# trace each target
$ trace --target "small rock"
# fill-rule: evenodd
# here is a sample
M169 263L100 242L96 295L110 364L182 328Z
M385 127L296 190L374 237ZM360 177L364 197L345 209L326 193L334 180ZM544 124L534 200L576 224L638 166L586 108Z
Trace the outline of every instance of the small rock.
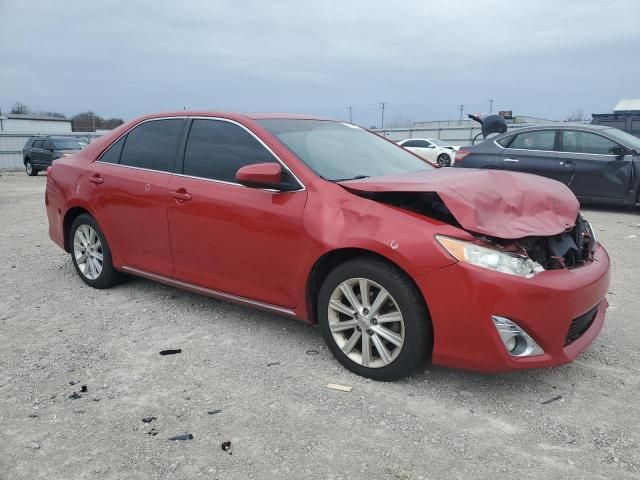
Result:
M182 434L184 435L180 435L174 436L169 438L170 441L186 441L191 440L194 438L192 434Z
M217 414L222 412L222 410L220 409L217 409L208 411L206 412L210 415L212 415Z
M88 391L88 389L86 385L82 385L80 391L82 393L87 393Z
M41 444L38 442L37 442L33 441L35 442L31 442L26 446L29 448L35 450L37 450L41 448Z
M82 397L78 392L73 392L68 398L73 400L78 399Z
M231 456L232 452L230 451L231 447L231 441L224 441L226 442L222 442L221 447L223 451L228 452Z
M157 417L153 416L146 416L148 417L143 417L142 420L143 423L148 423L152 422L152 421L157 419Z

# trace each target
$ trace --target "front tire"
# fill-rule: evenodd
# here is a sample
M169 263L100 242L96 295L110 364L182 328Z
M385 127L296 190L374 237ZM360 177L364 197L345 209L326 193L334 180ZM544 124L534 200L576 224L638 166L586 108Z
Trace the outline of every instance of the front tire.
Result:
M442 167L446 167L451 166L451 158L448 154L442 153L437 158L437 164Z
M28 176L37 176L39 171L38 169L34 167L32 161L28 158L25 162L25 170Z
M348 369L359 375L381 381L392 381L409 375L423 364L430 357L432 346L432 329L428 310L420 292L407 275L398 268L384 260L367 257L358 257L336 267L326 278L320 290L318 300L318 317L321 330L326 343L338 361Z
M111 252L103 233L94 218L87 214L81 214L74 220L70 232L71 243L70 248L72 261L79 276L89 286L100 289L108 288L119 282L120 275L113 266Z

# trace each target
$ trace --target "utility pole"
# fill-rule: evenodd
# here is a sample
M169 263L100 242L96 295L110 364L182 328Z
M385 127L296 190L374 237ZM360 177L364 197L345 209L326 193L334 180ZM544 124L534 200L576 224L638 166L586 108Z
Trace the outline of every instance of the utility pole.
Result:
M463 116L464 104L460 104L459 107L460 111L459 124L460 126Z
M348 106L347 108L349 111L349 123L353 123L352 120L352 108L353 108L352 106Z
M387 104L387 102L382 102L380 103L381 113L381 129L384 129L384 111Z
M489 100L490 106L490 112L488 113L492 113L492 108L494 100L492 99Z

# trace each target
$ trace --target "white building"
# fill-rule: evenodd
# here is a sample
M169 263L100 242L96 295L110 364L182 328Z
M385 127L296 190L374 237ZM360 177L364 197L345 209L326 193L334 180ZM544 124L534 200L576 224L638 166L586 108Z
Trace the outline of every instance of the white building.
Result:
M72 132L72 121L69 119L64 119L55 117L41 116L25 114L8 114L0 116L0 133L19 133L42 134L63 134Z

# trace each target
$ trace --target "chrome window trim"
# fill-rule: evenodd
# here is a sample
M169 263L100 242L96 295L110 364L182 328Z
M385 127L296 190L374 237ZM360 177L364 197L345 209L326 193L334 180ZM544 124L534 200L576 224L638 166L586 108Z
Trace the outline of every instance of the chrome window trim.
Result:
M99 163L152 172L163 173L183 177L242 187L243 188L249 188L239 183L201 177L160 170L148 169L147 168L124 165L120 163L102 162L101 159L112 146L129 133L142 124L153 121L171 119L195 119L219 121L224 121L239 126L256 139L292 176L300 186L299 189L287 191L292 192L305 191L306 188L304 184L293 172L280 157L253 132L245 126L238 122L233 120L220 117L198 116L171 116L167 117L160 117L144 120L125 132L112 142L107 149L105 149L94 163ZM258 189L260 190L274 192L280 192L279 190L271 189Z
M563 132L578 131L601 136L628 149L630 148L619 140L600 132L578 127L570 127L548 126L541 128L533 128L530 130L519 130L515 132L507 132L511 135L516 135L520 133L541 131L546 130L555 130L561 133ZM603 156L618 157L617 155L609 154L599 154L575 152L568 152L560 150L556 151L524 149L509 147L503 147L497 142L498 138L497 138L492 142L503 150L509 149L510 150L514 150L532 152L561 153L570 154Z

